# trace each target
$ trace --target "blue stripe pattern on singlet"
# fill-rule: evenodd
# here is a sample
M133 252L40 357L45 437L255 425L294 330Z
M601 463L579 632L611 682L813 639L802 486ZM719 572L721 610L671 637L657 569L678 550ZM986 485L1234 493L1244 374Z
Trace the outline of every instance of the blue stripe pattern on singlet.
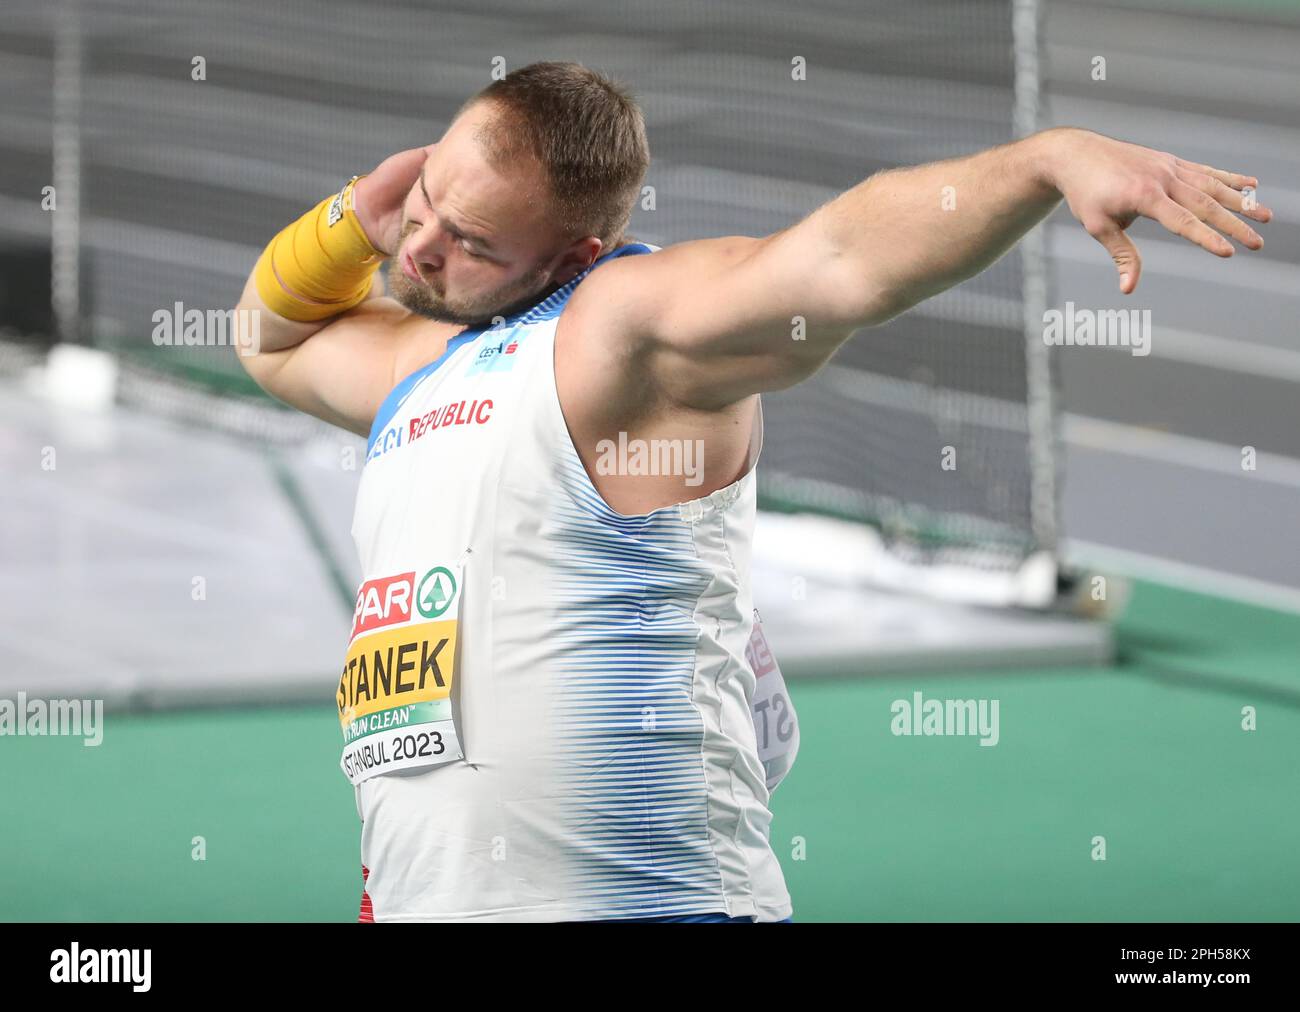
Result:
M694 620L695 606L713 577L709 566L697 557L692 531L673 506L632 518L613 512L600 498L570 444L555 464L565 495L555 503L546 531L551 555L550 594L554 639L558 646L555 721L565 748L563 765L556 774L565 792L566 893L579 920L652 915L690 915L722 903L720 869L708 835L708 790L701 759L704 723L691 698L699 631Z
M674 916L610 919L601 923L757 923L753 917L729 917L724 913L703 914ZM793 917L779 920L771 923L793 923Z
M553 465L563 494L554 504L545 533L553 560L549 576L553 637L559 648L554 718L565 746L564 763L556 773L564 788L566 894L578 918L711 917L722 901L720 872L708 833L708 791L701 760L704 726L692 699L698 635L694 608L712 580L711 568L697 556L693 531L672 505L642 516L625 516L610 509L596 490L569 440L563 439ZM539 315L558 316L572 289L567 286L538 308ZM654 252L640 242L618 250L612 256Z

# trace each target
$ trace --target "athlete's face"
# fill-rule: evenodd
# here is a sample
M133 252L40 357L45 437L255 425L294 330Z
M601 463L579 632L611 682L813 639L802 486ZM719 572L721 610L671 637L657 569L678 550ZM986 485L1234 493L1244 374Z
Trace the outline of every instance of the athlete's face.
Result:
M491 109L481 102L458 117L431 152L403 207L404 220L399 247L389 266L389 294L412 311L435 320L467 325L490 321L496 315L508 316L537 302L541 296L580 273L599 254L600 242L592 236L569 244L549 219L544 178L541 168L531 163L512 168L505 175L489 165L474 134Z

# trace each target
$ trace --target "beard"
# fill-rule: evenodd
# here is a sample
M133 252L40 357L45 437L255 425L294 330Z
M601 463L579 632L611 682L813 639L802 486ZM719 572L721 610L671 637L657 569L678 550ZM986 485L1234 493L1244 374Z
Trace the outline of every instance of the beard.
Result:
M491 291L470 297L449 299L444 287L413 282L402 270L400 253L392 259L388 268L387 286L388 294L408 310L430 320L467 326L489 322L496 316L509 317L538 303L552 286L549 271L536 266L523 277L507 283Z

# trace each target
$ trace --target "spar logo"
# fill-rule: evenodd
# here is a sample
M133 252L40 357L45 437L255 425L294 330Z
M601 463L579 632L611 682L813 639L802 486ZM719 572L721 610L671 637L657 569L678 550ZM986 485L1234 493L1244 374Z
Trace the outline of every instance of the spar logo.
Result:
M416 603L420 614L427 619L436 619L446 612L454 599L457 589L454 575L446 567L435 567L427 572L420 582L416 596Z
M438 566L425 571L417 580L418 572L414 571L370 580L363 583L358 591L350 640L377 629L404 624L413 620L412 609L425 620L437 619L448 611L455 598L457 586L454 574L447 567Z

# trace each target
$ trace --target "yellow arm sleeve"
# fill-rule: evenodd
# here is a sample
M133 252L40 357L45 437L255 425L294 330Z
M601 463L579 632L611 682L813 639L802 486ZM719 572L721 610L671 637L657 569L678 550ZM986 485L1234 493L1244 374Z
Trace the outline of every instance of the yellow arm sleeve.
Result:
M254 271L258 294L269 309L287 319L306 322L319 321L346 311L364 301L370 291L373 275L385 256L370 244L356 216L352 198L358 177L354 177L338 195L322 200L317 206L277 234L261 255Z

